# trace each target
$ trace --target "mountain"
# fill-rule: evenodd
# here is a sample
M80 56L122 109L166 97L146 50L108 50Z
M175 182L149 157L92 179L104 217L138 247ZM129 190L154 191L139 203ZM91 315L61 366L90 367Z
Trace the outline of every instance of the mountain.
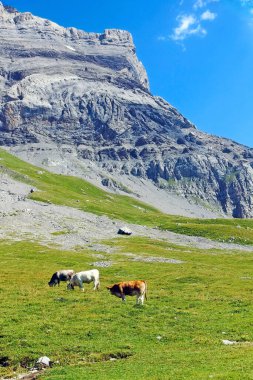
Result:
M137 58L132 38L129 32L115 29L107 30L102 34L85 32L74 28L64 28L48 20L37 17L29 13L20 13L14 8L0 4L0 145L26 160L53 170L76 174L98 182L110 189L128 193L145 199L145 191L153 193L152 203L157 206L162 197L164 210L169 212L172 199L184 206L184 214L193 205L203 208L213 216L253 217L253 150L236 142L201 132L172 106L163 99L150 93L147 74L142 64Z

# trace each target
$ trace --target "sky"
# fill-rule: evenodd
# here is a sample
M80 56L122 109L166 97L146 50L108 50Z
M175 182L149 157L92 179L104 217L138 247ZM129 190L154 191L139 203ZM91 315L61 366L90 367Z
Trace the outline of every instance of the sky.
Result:
M161 96L175 107L199 129L210 134L226 137L253 148L253 0L106 0L70 0L42 0L2 0L4 4L11 5L21 11L29 11L35 15L49 19L65 27L72 26L90 32L102 32L106 29L113 28L128 30L132 34L138 56L147 70L152 94Z

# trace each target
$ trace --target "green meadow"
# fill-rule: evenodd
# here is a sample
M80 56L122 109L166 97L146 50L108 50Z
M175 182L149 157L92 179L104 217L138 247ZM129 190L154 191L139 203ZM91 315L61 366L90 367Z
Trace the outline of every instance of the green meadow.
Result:
M51 288L47 284L52 274L59 269L69 268L78 271L93 268L92 263L98 259L93 257L94 251L80 247L72 251L65 251L53 246L42 246L40 242L0 240L1 275L0 280L1 308L0 317L0 379L26 372L40 356L47 356L55 363L38 377L44 380L83 380L87 379L116 380L144 379L157 380L253 379L253 308L252 299L253 293L252 252L210 249L204 250L176 245L166 241L133 236L121 237L102 242L115 249L111 254L102 252L104 259L112 262L112 266L100 268L101 286L99 291L92 291L92 284L85 286L85 292L66 290L66 284L62 283L59 287ZM253 244L253 220L200 220L166 215L151 207L129 197L109 194L78 178L54 174L23 162L0 149L0 170L38 189L30 197L37 200L64 205L134 223L156 227L190 235L209 237L214 240ZM143 306L135 306L135 297L128 297L126 303L108 293L106 286L118 281L144 278L148 284L148 299ZM161 258L179 260L178 264L163 262ZM224 345L223 340L234 341L234 345Z
M181 379L253 379L252 356L253 352L252 253L213 250L205 251L175 246L162 241L133 237L123 237L105 242L118 250L112 255L107 256L114 264L107 268L100 268L101 290L94 292L91 285L86 285L84 294L78 290L67 291L65 283L50 289L47 284L52 273L58 268L88 269L94 260L88 250L69 252L41 246L30 242L14 242L2 241L0 245L1 259L0 287L1 291L1 356L7 358L9 366L1 368L1 376L11 376L13 371L22 372L33 365L40 356L47 356L56 364L41 375L41 379L55 380L62 379ZM147 279L148 285L148 299L143 306L135 306L135 297L128 297L126 303L108 293L106 285L125 279ZM139 260L152 256L182 260L181 264L135 261L125 254L131 252L138 256ZM221 343L224 339L238 342L231 346Z

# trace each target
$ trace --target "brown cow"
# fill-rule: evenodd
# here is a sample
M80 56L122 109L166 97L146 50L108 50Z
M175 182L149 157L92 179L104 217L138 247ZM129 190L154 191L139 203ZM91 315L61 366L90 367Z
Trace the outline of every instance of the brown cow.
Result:
M147 301L147 283L144 281L140 280L137 280L133 281L122 282L109 286L107 286L107 289L110 290L111 294L116 295L114 296L121 298L123 302L124 301L126 300L126 296L132 296L136 295L136 303L139 304L139 302L142 306L144 302L144 296Z

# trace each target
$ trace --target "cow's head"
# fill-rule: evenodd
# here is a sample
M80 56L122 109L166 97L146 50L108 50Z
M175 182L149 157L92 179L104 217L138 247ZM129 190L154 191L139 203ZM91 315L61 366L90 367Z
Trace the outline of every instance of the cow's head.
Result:
M70 282L67 286L67 289L70 290L74 290L74 285L71 283Z
M59 283L59 279L56 271L52 276L49 282L48 283L49 286L51 287L55 286Z
M113 284L115 285L107 286L107 288L110 292L111 294L116 296L120 298L122 297L121 290L120 292L119 284Z
M48 284L50 287L56 286L57 284L57 282L53 281L49 281Z

